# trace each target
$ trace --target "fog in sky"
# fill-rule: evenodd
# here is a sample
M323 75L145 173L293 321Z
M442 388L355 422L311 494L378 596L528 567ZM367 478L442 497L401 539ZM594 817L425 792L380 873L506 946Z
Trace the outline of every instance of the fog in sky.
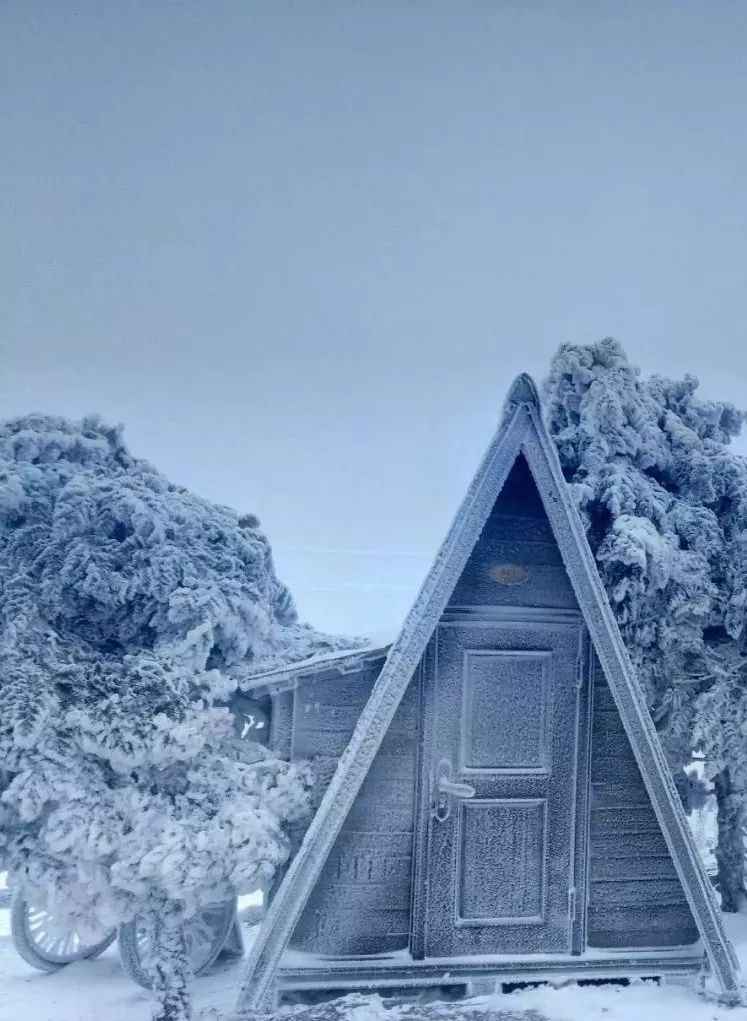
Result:
M303 614L319 627L362 633L392 628L402 618L494 428L507 384L522 369L541 378L556 345L616 336L646 372L697 373L704 395L747 405L747 5L743 2L469 2L356 0L286 2L5 0L0 7L0 414L38 410L79 416L91 410L125 424L130 446L173 478L209 498L259 514Z

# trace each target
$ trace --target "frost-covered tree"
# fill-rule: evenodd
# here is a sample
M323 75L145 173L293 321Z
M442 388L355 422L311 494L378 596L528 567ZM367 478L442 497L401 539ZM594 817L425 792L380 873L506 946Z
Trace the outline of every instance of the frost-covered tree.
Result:
M679 381L655 376L645 380L613 339L589 346L563 345L555 355L545 387L547 415L565 473L575 495L616 618L643 684L685 804L692 793L685 770L696 750L703 754L717 794L719 831L716 851L723 908L736 911L743 890L744 858L743 836L747 819L747 669L745 665L747 585L747 462L728 447L743 425L744 415L728 403L702 400L696 396L698 381L690 375Z
M267 883L289 853L285 826L306 811L308 778L305 769L278 761L257 744L254 764L236 758L227 702L244 675L264 662L295 660L342 643L298 622L290 592L276 578L269 545L253 518L210 503L173 484L126 449L120 432L91 417L78 423L47 416L32 416L0 424L0 860L9 870L11 883L85 934L139 916L149 920L158 938L154 967L159 1019L181 1021L189 1017L188 966L180 925L202 908Z

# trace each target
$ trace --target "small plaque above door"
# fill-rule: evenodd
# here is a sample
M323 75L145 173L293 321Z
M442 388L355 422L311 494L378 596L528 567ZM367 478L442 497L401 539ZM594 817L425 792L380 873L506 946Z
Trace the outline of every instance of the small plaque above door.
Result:
M528 579L527 571L519 565L510 563L500 563L494 565L489 572L491 580L497 584L513 586L524 584Z

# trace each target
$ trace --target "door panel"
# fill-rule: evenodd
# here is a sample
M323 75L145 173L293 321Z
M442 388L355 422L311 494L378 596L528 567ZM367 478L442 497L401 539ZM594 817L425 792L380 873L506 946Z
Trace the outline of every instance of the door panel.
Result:
M545 878L544 873L547 803L544 799L526 800L496 800L480 799L465 802L460 808L456 866L458 895L456 906L456 922L460 927L511 923L539 923L544 915ZM482 868L485 861L491 861L492 880L486 883ZM493 852L496 847L504 848L504 854L497 859Z
M548 765L547 714L551 654L544 651L465 650L462 665L462 737L460 747L460 764L464 770L545 771ZM496 684L496 676L501 676L500 684Z
M532 621L447 622L438 626L424 673L425 735L422 778L432 796L424 801L429 817L425 847L423 933L419 942L428 957L494 954L571 952L574 902L575 809L579 729L582 626L581 621Z

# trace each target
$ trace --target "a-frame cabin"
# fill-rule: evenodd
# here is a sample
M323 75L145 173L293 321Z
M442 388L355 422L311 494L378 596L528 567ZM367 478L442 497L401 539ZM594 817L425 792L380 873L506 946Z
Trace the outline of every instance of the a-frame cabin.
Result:
M513 384L500 425L401 631L385 657L381 650L340 671L284 672L288 752L320 761L323 793L317 811L272 901L248 962L236 1016L240 1019L273 1006L279 990L462 985L474 989L514 981L650 975L706 970L724 998L739 999L737 964L660 746L542 416L536 389L525 375Z

